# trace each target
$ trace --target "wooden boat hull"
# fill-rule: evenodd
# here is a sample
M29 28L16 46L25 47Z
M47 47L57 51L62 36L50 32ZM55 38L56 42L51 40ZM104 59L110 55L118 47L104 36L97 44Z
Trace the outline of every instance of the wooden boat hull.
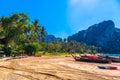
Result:
M90 62L103 63L111 63L111 61L107 59L90 59L86 57L87 58L83 57L85 58L79 57L75 57L75 60L78 61Z
M120 58L110 57L110 58L112 61L113 62L120 62Z

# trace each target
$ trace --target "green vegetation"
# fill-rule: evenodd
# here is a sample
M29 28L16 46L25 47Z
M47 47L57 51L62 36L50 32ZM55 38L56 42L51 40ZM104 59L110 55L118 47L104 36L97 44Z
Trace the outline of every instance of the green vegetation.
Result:
M86 52L92 53L96 53L100 50L97 47L93 46L87 46L87 45L83 43L79 43L75 41L67 42L67 40L65 39L62 40L62 39L58 41L56 39L55 41L50 43L46 43L46 37L47 33L44 26L40 25L39 20L37 20L31 21L28 15L24 13L15 13L15 14L8 16L2 16L0 19L0 56L6 55L7 56L18 56L22 54L26 54L31 56L32 55L39 56L43 55L50 56L68 56L69 54L69 52L74 53L78 53L82 54Z
M37 56L42 56L40 55L46 56L70 56L70 54L68 53L52 53L46 52L44 55L44 52L38 52L34 55Z

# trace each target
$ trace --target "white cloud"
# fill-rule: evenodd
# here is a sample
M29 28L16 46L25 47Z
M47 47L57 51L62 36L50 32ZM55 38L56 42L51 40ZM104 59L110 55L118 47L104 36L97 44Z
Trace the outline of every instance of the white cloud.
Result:
M118 17L120 13L120 6L117 1L118 0L69 0L68 3L68 23L71 29L75 32L76 32L82 29L85 29L91 25L99 22L105 20L111 19L115 21L115 24L118 24L118 21L120 21L120 19L118 19Z
M100 1L101 0L69 0L69 6L71 6L71 7L79 9L79 8L90 9L94 8Z

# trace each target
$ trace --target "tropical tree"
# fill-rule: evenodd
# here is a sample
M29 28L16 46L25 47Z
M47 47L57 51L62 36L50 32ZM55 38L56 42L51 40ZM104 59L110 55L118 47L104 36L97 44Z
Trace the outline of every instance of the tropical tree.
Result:
M39 20L35 19L37 20L34 20L32 24L30 26L31 29L29 34L28 37L31 43L32 42L37 42L41 43L45 42L46 34L47 34L46 31L44 27L40 25Z
M94 54L98 53L98 49L99 51L98 47L97 47L93 45L91 46L89 46L89 53Z
M41 27L38 20L36 20L30 25L30 29L31 29L29 34L28 37L30 42L37 42L40 34L41 29L40 31L40 29Z
M41 28L41 32L39 38L40 42L43 43L45 42L47 33L46 32L45 27L42 26Z
M54 51L56 52L60 52L61 48L61 45L59 43L55 43L54 46Z
M1 26L0 29L0 35L1 33L0 37L1 35L0 43L6 45L4 46L8 47L11 41L14 40L19 41L17 40L21 37L20 36L24 34L26 29L27 29L29 17L24 13L16 13L8 17L2 16L0 19Z
M25 51L29 52L29 47L33 48L35 48L31 50L35 52L37 52L35 51L39 49L35 46L41 45L40 46L42 45L39 43L45 42L46 31L44 27L40 25L38 20L33 21L35 22L30 22L30 18L26 15L28 14L22 13L15 13L15 14L8 16L2 16L0 19L0 44L4 45L5 48L3 48L4 52L7 51L7 53L10 52L8 53L16 52L16 51L20 53L20 52L24 52ZM27 48L26 46L25 44L27 44ZM10 51L11 50L13 51Z
M47 50L49 52L54 52L54 50L55 48L53 43L48 43Z

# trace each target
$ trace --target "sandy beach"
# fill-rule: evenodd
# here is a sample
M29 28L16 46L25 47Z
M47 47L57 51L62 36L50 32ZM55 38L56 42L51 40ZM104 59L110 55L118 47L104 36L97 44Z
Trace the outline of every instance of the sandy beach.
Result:
M91 63L85 62L81 62L73 61L75 60L71 57L27 57L29 58L15 59L14 59L6 61L2 59L0 61L0 80L120 80L120 68L119 64L114 63L110 64ZM118 68L118 70L114 70L100 69L96 67L99 66L117 66Z

